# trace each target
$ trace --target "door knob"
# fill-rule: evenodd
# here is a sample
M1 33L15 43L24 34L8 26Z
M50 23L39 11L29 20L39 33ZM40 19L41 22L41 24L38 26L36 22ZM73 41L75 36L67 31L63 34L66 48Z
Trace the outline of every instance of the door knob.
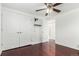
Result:
M20 33L18 32L17 32L18 34Z
M23 32L18 32L21 34Z
M16 33L21 34L23 32L18 32Z

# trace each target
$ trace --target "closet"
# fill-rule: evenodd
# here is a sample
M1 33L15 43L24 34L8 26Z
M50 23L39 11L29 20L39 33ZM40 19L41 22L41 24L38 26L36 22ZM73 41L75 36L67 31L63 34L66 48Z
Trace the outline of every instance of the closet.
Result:
M34 26L34 18L27 15L27 16L21 13L13 11L13 10L7 8L3 8L2 17L2 50L6 50L15 48L28 45L31 44L35 44L41 42L40 38L41 40L41 34L40 30L41 28L37 26Z

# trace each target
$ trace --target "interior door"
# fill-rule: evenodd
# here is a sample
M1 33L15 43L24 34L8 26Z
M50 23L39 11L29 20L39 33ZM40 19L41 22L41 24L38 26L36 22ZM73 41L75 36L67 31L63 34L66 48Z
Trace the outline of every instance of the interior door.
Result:
M27 45L32 44L32 40L31 42L32 36L32 32L33 28L32 30L33 26L32 21L29 16L22 16L21 21L20 19L21 24L20 22L20 28L21 32L20 35L20 46L24 46Z
M41 27L39 26L34 26L34 35L33 44L37 44L42 42L42 33L41 35L42 31L41 33Z
M8 11L3 11L2 22L2 30L3 28L2 37L2 49L5 50L14 48L19 47L19 36L17 32L19 31L19 25L20 27L19 20L19 16L16 14L12 12Z

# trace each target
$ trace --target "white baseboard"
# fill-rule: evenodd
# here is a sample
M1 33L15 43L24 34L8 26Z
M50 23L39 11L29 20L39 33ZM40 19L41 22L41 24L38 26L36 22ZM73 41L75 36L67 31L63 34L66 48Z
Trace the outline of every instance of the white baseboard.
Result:
M49 41L44 41L40 42L32 42L32 45L42 43L47 42Z
M79 50L79 48L77 48L73 46L69 46L69 45L65 43L65 44L61 42L56 41L56 45L57 44L68 47L74 49Z

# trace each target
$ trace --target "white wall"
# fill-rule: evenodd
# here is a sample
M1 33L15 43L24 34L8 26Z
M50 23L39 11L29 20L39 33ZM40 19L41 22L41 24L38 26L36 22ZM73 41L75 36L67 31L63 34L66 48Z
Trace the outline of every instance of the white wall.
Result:
M56 18L56 43L58 44L72 48L77 49L79 50L79 9L77 9L72 11L71 11L61 15L57 17Z
M1 53L1 2L0 4L0 55Z

